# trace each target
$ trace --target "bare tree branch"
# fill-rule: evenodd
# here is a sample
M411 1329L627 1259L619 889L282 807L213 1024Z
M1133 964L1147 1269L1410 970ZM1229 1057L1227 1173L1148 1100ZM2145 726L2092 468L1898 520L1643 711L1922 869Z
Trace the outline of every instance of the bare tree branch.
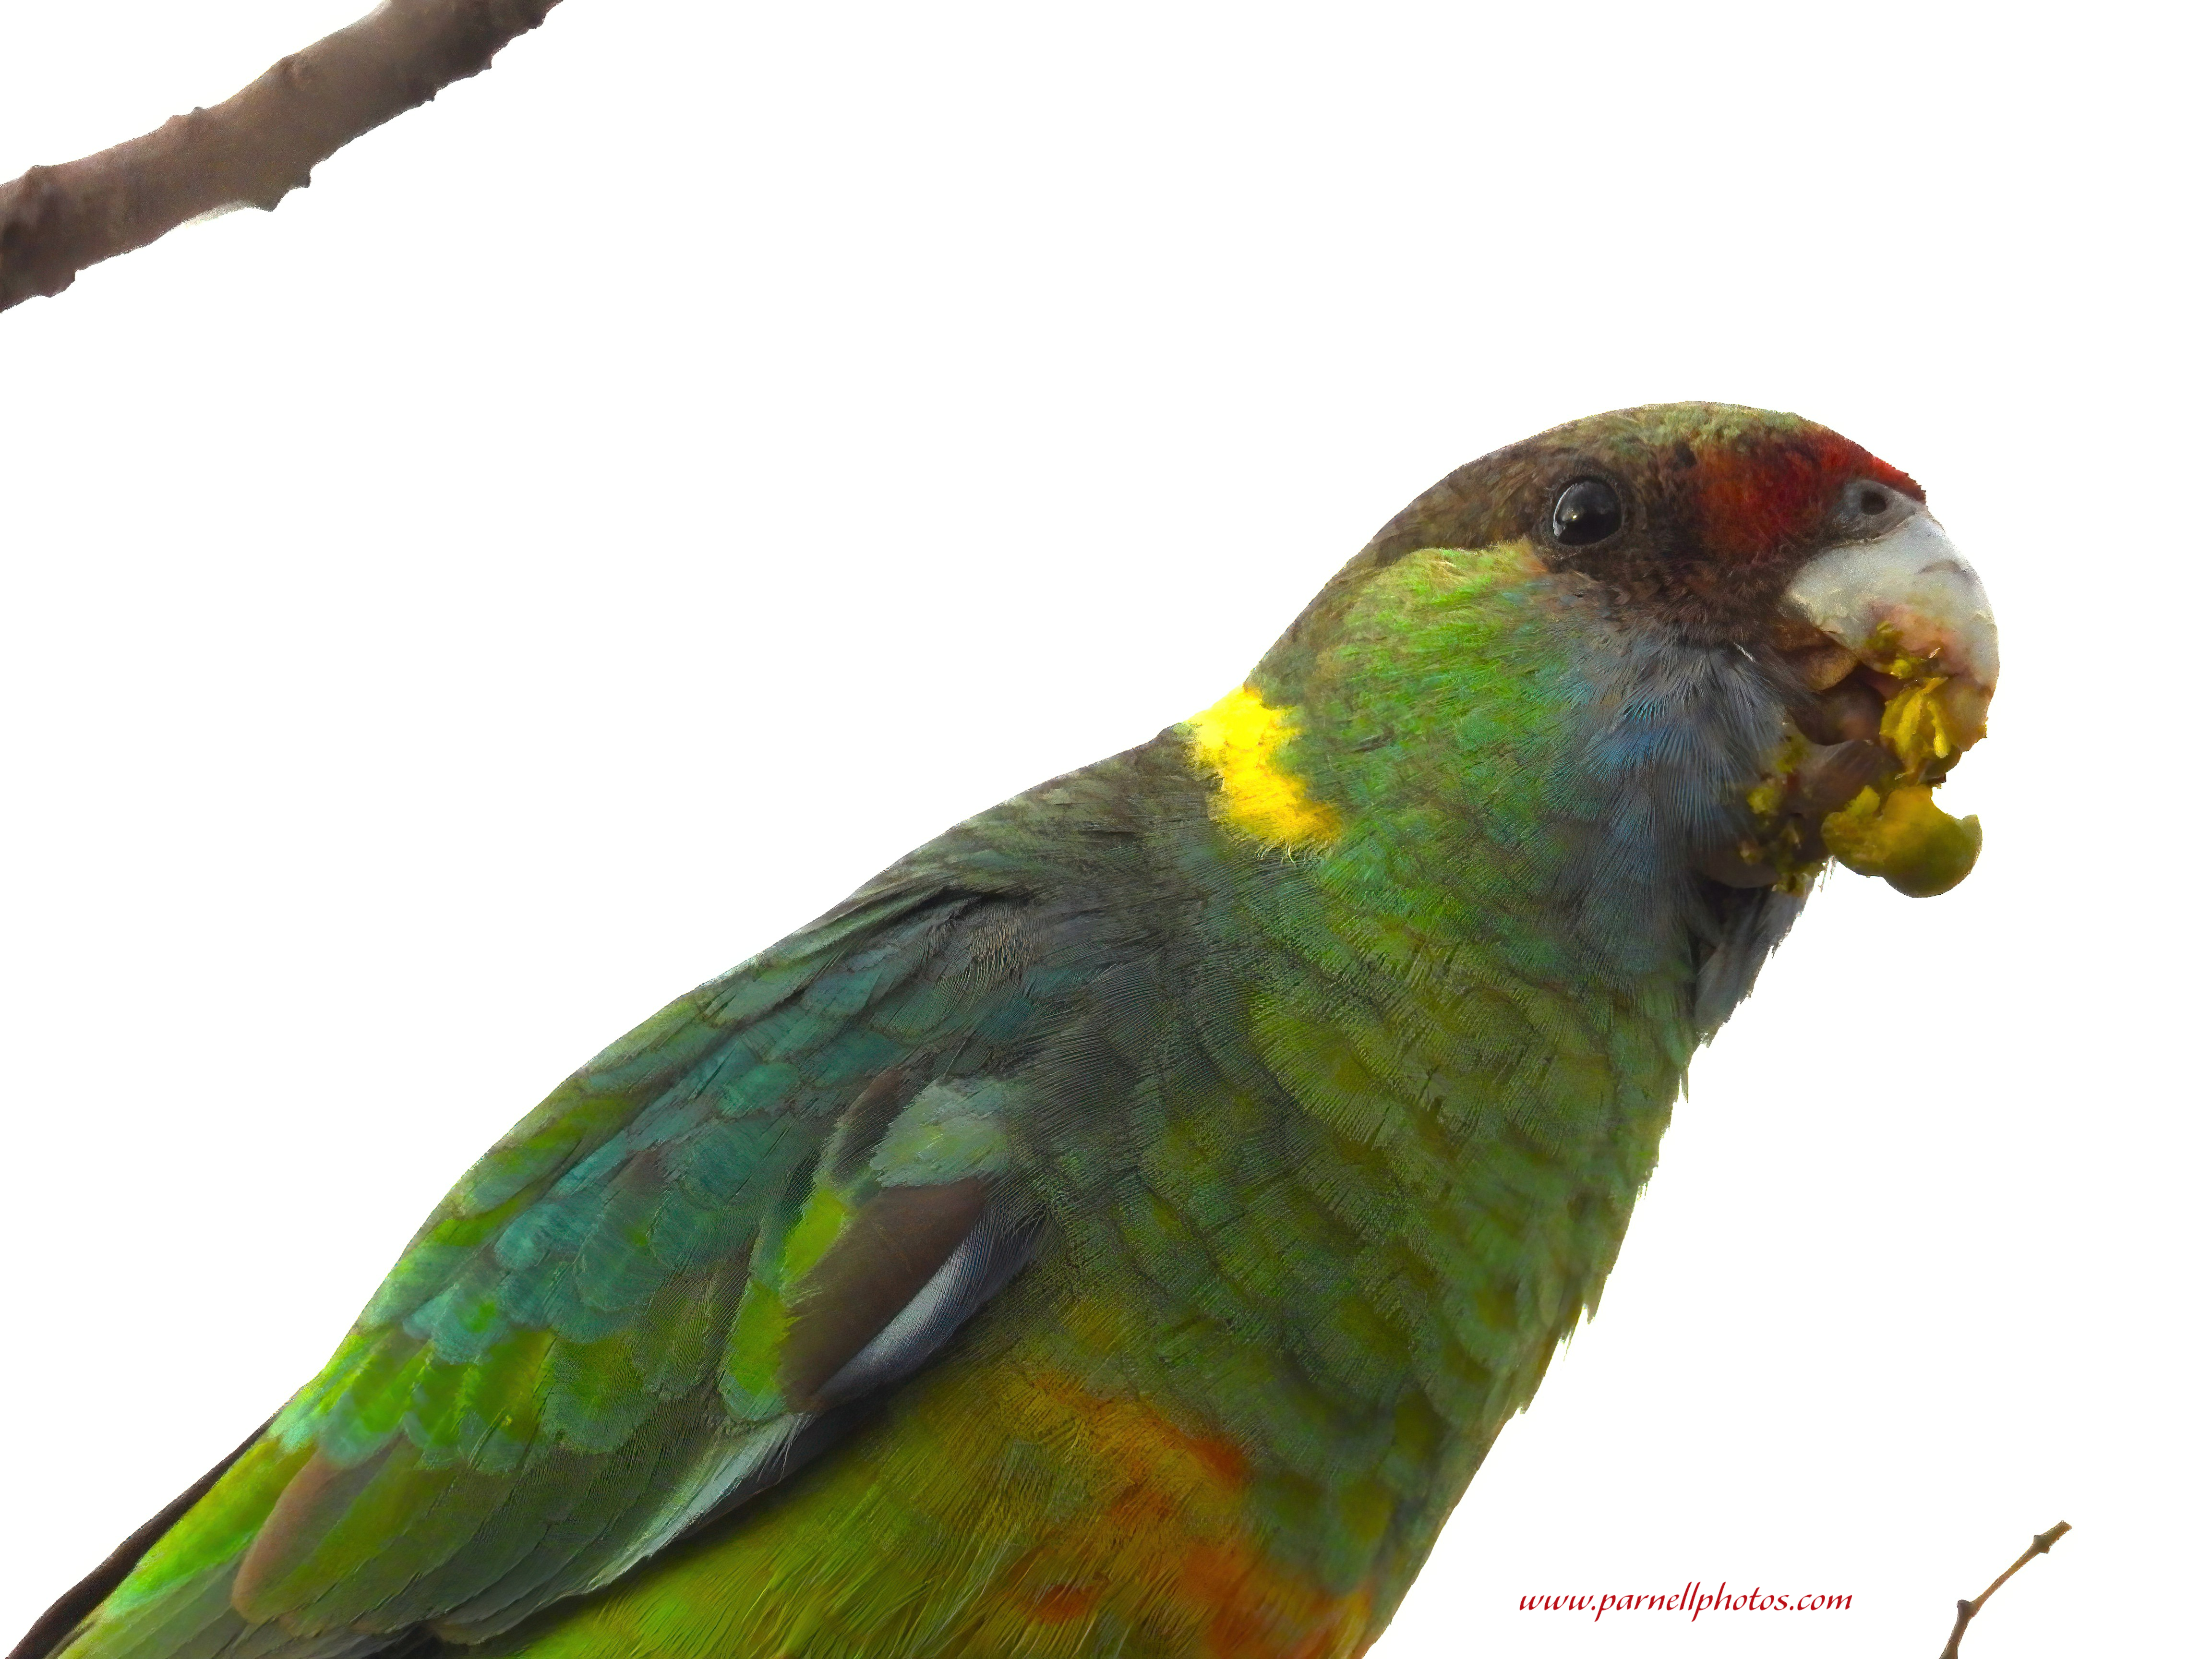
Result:
M1967 1626L1999 1588L2037 1555L2046 1553L2058 1539L2071 1530L2070 1524L2062 1521L2049 1530L2036 1535L2029 1547L1979 1595L1972 1601L1962 1600L1958 1602L1954 1626L1939 1659L1960 1659L1960 1643Z
M370 15L285 58L226 102L172 118L151 132L90 156L58 166L37 166L0 188L0 309L65 289L84 267L149 244L182 223L214 211L249 204L272 210L290 190L307 185L311 169L357 137L434 96L444 86L484 70L501 46L541 23L556 0L386 0Z

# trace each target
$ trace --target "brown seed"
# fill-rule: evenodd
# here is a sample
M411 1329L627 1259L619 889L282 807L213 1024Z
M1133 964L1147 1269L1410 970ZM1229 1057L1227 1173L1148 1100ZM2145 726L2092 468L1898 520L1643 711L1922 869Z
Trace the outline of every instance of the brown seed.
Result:
M1794 656L1792 659L1810 690L1815 692L1825 692L1847 677L1856 665L1856 659L1846 648L1832 641L1825 641L1814 648Z
M1893 759L1881 744L1869 738L1840 742L1814 749L1790 776L1790 810L1819 819L1843 806L1883 775L1895 770Z
M1838 744L1876 738L1879 735L1884 704L1881 696L1863 674L1847 678L1816 700L1811 719L1805 726L1806 735L1822 744Z
M1777 619L1771 638L1773 647L1786 655L1834 643L1832 638L1815 624L1800 617L1785 615Z

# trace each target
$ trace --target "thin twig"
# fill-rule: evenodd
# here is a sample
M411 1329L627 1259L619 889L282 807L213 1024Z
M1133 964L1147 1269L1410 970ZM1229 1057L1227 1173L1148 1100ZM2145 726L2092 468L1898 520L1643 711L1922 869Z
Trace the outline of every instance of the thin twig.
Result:
M1960 1640L1969 1623L1999 1588L2034 1557L2048 1553L2053 1544L2071 1529L2069 1523L2061 1521L2050 1529L2035 1536L2030 1547L1997 1577L1979 1596L1971 1601L1959 1601L1954 1626L1939 1659L1959 1659Z
M155 131L90 156L57 166L36 166L0 188L0 311L34 296L58 295L91 264L143 246L189 220L239 205L273 210L290 190L307 185L310 170L356 137L434 96L445 85L482 71L507 42L540 24L556 0L386 0L368 16L281 60L224 103L173 118Z

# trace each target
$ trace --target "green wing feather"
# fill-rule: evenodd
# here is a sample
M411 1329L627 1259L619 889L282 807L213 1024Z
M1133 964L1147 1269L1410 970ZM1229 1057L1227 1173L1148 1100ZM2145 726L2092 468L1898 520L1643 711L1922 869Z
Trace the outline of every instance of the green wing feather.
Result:
M884 881L781 946L674 1003L580 1070L470 1170L422 1228L333 1358L65 1645L76 1658L369 1652L420 1624L471 1640L501 1631L550 1601L598 1587L783 1472L826 1412L866 1385L892 1380L945 1334L909 1312L979 1228L1007 1236L1006 1142L994 1065L1021 1041L1052 987L1005 944L1021 908L1019 893L911 874Z

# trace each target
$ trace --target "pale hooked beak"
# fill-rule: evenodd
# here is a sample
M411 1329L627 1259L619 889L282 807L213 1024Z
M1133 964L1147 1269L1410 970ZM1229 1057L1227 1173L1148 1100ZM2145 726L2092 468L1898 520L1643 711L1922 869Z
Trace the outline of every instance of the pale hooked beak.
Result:
M1972 869L1983 842L1978 819L1951 817L1933 799L1960 754L1983 738L1998 670L1997 630L1982 582L1926 510L1912 503L1881 533L1835 544L1807 562L1784 591L1778 644L1807 694L1790 711L1792 737L1780 775L1750 798L1758 832L1733 852L1701 867L1727 884L1802 882L1826 856L1917 897L1948 891ZM1857 499L1883 498L1870 488Z
M1866 668L1897 681L1929 684L1944 717L1949 746L1961 750L1985 735L1986 714L1998 675L1997 632L1989 600L1978 576L1933 518L1922 508L1874 539L1838 544L1809 560L1785 590L1784 604L1842 647Z

